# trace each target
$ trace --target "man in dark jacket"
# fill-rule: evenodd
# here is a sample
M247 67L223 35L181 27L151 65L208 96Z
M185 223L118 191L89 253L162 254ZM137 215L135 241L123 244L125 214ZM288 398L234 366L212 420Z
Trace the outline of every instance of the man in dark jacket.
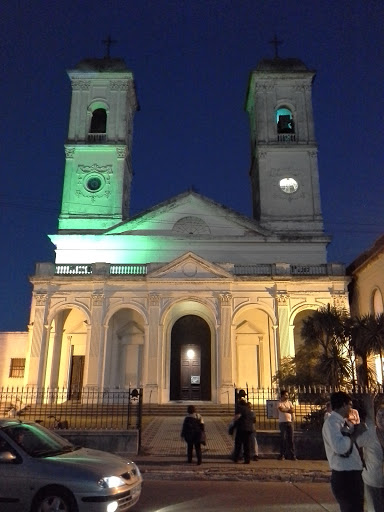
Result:
M181 433L181 437L184 438L187 444L187 456L188 464L192 462L193 448L194 446L195 450L197 459L197 464L200 465L202 461L202 451L201 449L202 433L204 430L204 422L200 414L197 413L195 408L193 405L189 405L187 411L188 413L184 420Z
M237 463L239 459L242 447L243 448L244 460L245 465L250 463L250 457L251 439L254 427L254 417L251 410L248 406L244 397L241 393L242 389L239 393L240 398L236 405L235 414L233 420L236 424L235 446L233 458L234 462Z

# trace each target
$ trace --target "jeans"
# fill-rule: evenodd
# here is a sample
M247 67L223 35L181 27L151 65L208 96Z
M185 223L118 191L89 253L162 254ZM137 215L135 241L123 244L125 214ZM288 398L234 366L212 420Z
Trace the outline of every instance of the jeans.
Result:
M201 445L200 441L196 442L187 442L187 459L190 464L192 461L193 451L193 447L195 448L197 459L197 463L201 465L202 460L202 456Z
M293 426L292 422L279 422L280 437L280 456L282 456L293 459L295 457L294 444L294 435Z
M338 471L332 470L331 483L332 492L340 507L340 512L364 512L364 488L361 471Z
M234 461L236 462L239 460L241 449L243 449L244 462L248 464L250 461L251 453L251 438L252 432L238 429L236 431L235 440Z

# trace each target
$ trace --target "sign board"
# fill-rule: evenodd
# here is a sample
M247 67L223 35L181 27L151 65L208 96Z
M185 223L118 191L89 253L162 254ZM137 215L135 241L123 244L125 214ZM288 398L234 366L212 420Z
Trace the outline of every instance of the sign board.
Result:
M278 405L279 401L277 400L266 400L267 416L268 419L278 419Z

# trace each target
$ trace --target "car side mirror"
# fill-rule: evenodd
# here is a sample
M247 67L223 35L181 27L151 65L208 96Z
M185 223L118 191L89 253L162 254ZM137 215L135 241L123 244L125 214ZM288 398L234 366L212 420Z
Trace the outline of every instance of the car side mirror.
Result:
M0 452L0 463L9 463L14 461L17 457L9 451L3 451L5 452Z

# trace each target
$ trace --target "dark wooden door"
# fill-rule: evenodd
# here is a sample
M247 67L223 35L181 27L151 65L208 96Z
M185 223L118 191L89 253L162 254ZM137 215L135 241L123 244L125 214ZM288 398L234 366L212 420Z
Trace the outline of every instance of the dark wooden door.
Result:
M83 376L84 370L85 356L72 356L71 361L70 385L69 388L69 399L74 400L80 400L83 383Z
M201 353L199 345L191 344L181 346L181 358L180 362L181 376L181 400L201 400Z
M172 328L171 341L170 395L170 400L200 400L207 401L211 400L211 334L210 329L206 321L197 315L185 315L177 320ZM187 351L191 349L195 352L192 354Z

